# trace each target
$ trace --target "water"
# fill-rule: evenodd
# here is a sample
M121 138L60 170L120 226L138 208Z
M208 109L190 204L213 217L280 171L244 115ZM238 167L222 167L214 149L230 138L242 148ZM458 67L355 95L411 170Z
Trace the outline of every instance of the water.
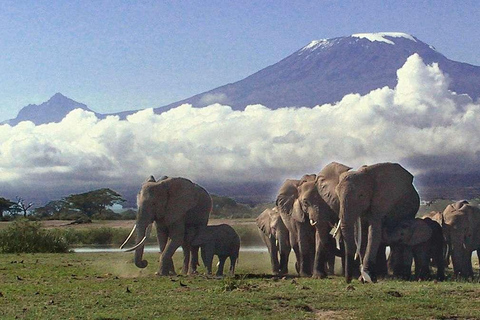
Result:
M72 250L76 253L120 253L125 252L125 249L114 248L108 247L82 247L80 248L75 248ZM266 247L259 246L255 246L251 247L247 246L248 247L241 247L239 252L268 252ZM144 252L159 252L158 246L146 246ZM177 251L183 251L180 247Z

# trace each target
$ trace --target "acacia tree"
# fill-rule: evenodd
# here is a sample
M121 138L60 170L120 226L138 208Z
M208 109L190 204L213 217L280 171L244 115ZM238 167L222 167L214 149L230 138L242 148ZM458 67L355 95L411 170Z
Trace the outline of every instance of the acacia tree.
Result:
M24 217L26 217L28 213L28 210L35 204L32 202L27 203L24 198L18 197L17 198L17 203L14 205L14 209L15 207L17 211L22 212L23 212Z
M5 198L1 197L0 198L0 220L3 219L3 215L5 211L7 211L11 210L16 203L9 200Z
M96 190L80 194L74 194L67 197L64 200L68 205L71 209L78 210L90 217L94 214L101 214L105 211L107 207L113 206L115 204L120 204L126 201L121 196L121 195L112 190L107 188L106 188Z

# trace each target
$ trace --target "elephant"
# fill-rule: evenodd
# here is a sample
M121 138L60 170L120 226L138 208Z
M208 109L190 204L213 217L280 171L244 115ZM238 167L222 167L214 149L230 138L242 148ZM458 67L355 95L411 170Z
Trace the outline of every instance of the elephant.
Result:
M345 274L346 282L350 283L353 277L355 252L359 253L361 264L361 280L365 282L376 282L377 278L376 267L377 255L382 244L382 228L392 229L401 222L405 220L413 220L420 206L420 199L418 193L413 185L413 175L397 163L380 163L363 167L355 171L346 171L340 175L339 182L334 189L339 200L339 209L340 227L345 244ZM355 229L359 230L356 242L355 235Z
M152 176L143 183L137 197L138 212L135 225L127 239L121 247L125 245L136 229L137 234L136 238L137 244L127 251L135 251L134 261L136 266L140 268L145 268L149 262L143 260L144 244L149 232L151 224L155 222L157 233L157 237L161 253L158 275L168 275L174 272L172 256L181 245L184 251L183 273L195 273L198 262L198 248L191 248L191 241L206 228L212 207L212 199L208 192L200 186L187 179L179 177L171 178L165 177L158 181Z
M230 258L230 263L229 276L235 276L235 265L239 256L240 244L240 238L236 231L228 224L221 224L219 225L213 225L209 226L196 236L192 242L192 246L201 248L202 259L209 275L212 274L212 263L214 255L217 255L219 259L218 269L216 273L217 278L223 276L224 265L227 258Z
M267 247L270 257L273 275L281 275L288 274L288 262L291 249L289 233L281 218L280 213L276 206L272 208L264 210L256 219L256 223L259 229L260 236Z
M468 201L458 201L447 206L442 213L443 217L443 229L447 243L448 251L451 255L454 272L455 277L469 278L473 277L472 258L472 252L477 249L477 256L480 251L480 208L470 205Z
M410 257L412 257L415 264L415 280L427 280L431 278L430 269L430 263L431 259L437 266L436 280L443 281L445 277L445 268L443 255L444 247L444 240L442 228L438 223L427 217L422 219L418 218L411 220L402 221L394 230L389 233L384 230L383 236L386 243L393 247L390 257L394 260L393 265L408 261L410 263L406 263L407 271L405 274L406 279L410 277L412 260L403 256L397 258L397 254L403 251L395 251L395 245L401 245L406 246L411 253Z
M289 233L290 244L294 251L296 258L296 264L295 266L300 276L312 276L313 262L315 253L313 249L315 244L315 236L314 229L306 219L299 220L294 213L294 206L299 207L298 198L298 188L302 180L286 179L280 188L276 200L276 206L285 225ZM306 177L304 179L312 179Z
M294 202L292 213L293 219L301 223L308 223L312 226L315 237L315 241L313 247L314 255L313 278L322 278L326 277L328 273L325 266L329 259L332 264L332 259L335 255L332 251L332 241L330 233L333 228L338 221L339 203L338 197L336 196L335 189L339 181L340 176L352 168L339 163L333 162L323 168L318 175L312 175L304 176L297 187L298 191L298 201ZM334 246L335 251L337 246Z

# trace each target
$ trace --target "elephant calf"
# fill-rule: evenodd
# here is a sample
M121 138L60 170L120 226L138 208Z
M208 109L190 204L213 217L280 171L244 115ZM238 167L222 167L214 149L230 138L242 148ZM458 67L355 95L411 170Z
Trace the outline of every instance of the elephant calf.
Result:
M444 240L442 228L438 223L429 218L420 219L416 219L402 222L392 231L383 236L392 249L398 246L405 246L412 255L415 263L415 279L420 280L425 280L430 278L430 261L433 260L437 267L437 272L436 276L437 280L444 280L444 274L445 266L443 256L444 244ZM404 263L405 257L396 257L397 251L391 250L391 259L400 263ZM410 261L410 269L411 267L411 259Z
M207 270L208 274L212 274L212 263L214 255L217 255L219 259L219 264L216 276L223 276L223 270L226 259L230 257L230 267L229 272L232 277L235 273L235 265L239 255L240 243L240 237L232 227L226 224L222 224L218 225L208 226L192 241L192 246L201 248L201 253L202 259Z

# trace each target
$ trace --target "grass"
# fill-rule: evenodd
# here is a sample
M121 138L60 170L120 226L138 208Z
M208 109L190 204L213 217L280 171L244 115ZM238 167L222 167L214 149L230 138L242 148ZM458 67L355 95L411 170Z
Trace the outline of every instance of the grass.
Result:
M478 319L480 312L480 284L470 282L406 282L390 280L382 280L375 284L362 285L358 281L347 286L343 278L336 276L321 280L292 277L276 278L269 275L269 262L267 253L241 252L236 278L214 279L203 275L193 276L158 277L154 275L158 267L158 254L151 253L144 255L150 263L146 269L138 269L132 264L132 253L60 254L0 254L0 319L7 319L182 319L208 319L231 318L254 319L350 319ZM178 270L181 264L181 254L175 254L175 264ZM202 275L204 268L198 269Z

